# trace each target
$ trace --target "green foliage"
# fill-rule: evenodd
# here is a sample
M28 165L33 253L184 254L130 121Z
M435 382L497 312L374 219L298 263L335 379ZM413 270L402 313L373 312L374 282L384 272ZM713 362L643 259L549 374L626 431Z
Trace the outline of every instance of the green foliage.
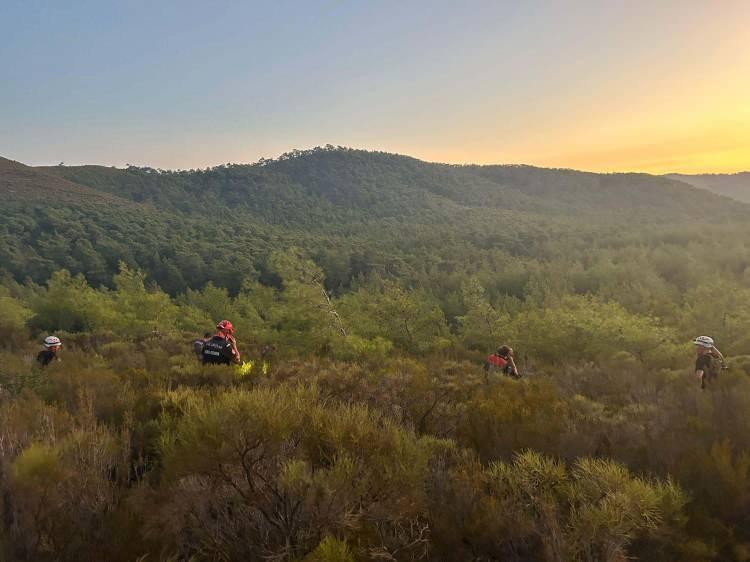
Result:
M0 347L9 347L13 345L17 345L21 341L27 338L26 331L26 324L32 313L21 301L13 297L8 289L0 286Z
M510 320L509 316L496 311L487 298L485 290L477 278L471 278L462 285L462 292L463 302L466 313L458 318L460 334L465 345L469 347L487 351L496 349L500 341L508 335Z
M341 541L327 535L319 544L312 553L305 558L305 562L354 562L354 558L346 542Z
M145 274L137 271L131 271L125 263L120 263L120 272L114 279L116 289L112 305L114 316L112 329L119 333L131 336L140 336L150 333L168 333L174 330L178 313L178 309L166 294L156 288L150 290L145 287Z
M485 559L616 560L629 556L659 560L740 557L750 538L743 528L748 499L748 423L743 413L750 405L750 380L737 368L723 374L713 390L700 394L687 376L660 366L683 359L665 352L636 354L649 335L664 333L658 323L606 302L580 297L551 298L536 312L528 302L509 315L509 326L536 325L533 341L562 348L570 342L542 323L565 318L592 339L564 363L529 353L537 378L523 382L487 377L479 365L413 350L411 357L396 323L376 326L390 339L375 335L349 314L361 299L384 299L382 293L358 292L328 299L316 291L310 311L323 301L339 314L347 336L329 329L330 350L294 360L299 350L260 359L239 333L250 370L202 367L191 355L190 340L176 333L144 334L150 320L166 309L196 318L228 312L238 325L260 326L251 337L287 346L290 329L277 322L291 284L271 289L251 280L235 298L214 286L173 302L131 273L117 290L85 290L90 303L107 302L130 314L127 323L100 314L93 332L68 333L61 361L41 372L16 355L4 352L4 388L17 388L0 401L0 465L11 468L0 484L18 522L12 545L0 545L18 559L82 559L95 553L122 560L168 552L198 559L266 557L357 559L373 556L411 559ZM28 297L42 311L49 290L33 287ZM401 298L430 299L425 293L396 287ZM211 303L212 294L223 308L205 312ZM36 384L16 384L34 372ZM602 321L586 305L608 316ZM425 321L424 334L435 334Z
M410 535L389 540L381 534L419 516L425 498L421 489L436 442L418 438L363 407L331 404L324 406L313 389L297 388L249 391L231 391L211 400L198 396L185 400L184 396L175 397L180 401L178 418L164 421L171 427L163 444L169 495L164 504L165 514L177 509L201 515L187 533L204 544L213 544L208 554L215 558L253 557L264 551L302 555L314 550L323 533L348 533L363 548L386 551L413 547L408 543L394 545L391 541L413 539ZM209 512L219 515L222 532L217 535L208 523Z
M522 560L577 561L626 560L631 542L652 537L666 537L670 531L679 530L684 522L680 517L687 500L681 489L670 481L648 481L633 475L623 466L608 460L579 458L572 467L535 452L527 451L515 455L512 462L496 462L484 467L469 458L459 459L433 501L450 501L452 509L438 530L446 532L436 540L440 548L458 555L470 547L472 556L500 560L512 554Z
M658 321L652 318L628 313L623 307L613 302L606 302L590 297L566 296L557 303L551 302L541 309L532 306L514 318L511 329L517 346L538 358L553 362L562 362L585 358L604 359L624 350L641 360L674 355L681 350L674 348L677 338L673 330L660 326Z
M385 282L379 285L364 288L340 298L339 311L346 318L353 332L367 338L380 338L392 341L394 345L404 350L419 353L435 351L449 346L451 342L444 316L437 303L424 291L407 291L395 283Z
M707 283L702 284L689 291L686 295L686 306L683 312L681 325L687 330L702 334L710 334L719 342L726 342L723 348L730 354L739 354L750 348L750 335L747 328L750 324L750 290L745 284L729 282L723 279L715 279Z
M268 256L296 245L306 250L325 271L329 290L347 289L374 272L418 284L427 279L440 286L439 297L460 293L464 278L477 273L495 306L503 293L520 298L537 272L577 291L617 291L635 307L645 303L636 294L660 303L671 282L684 290L701 282L716 265L740 279L747 266L748 249L738 241L748 238L743 207L720 198L705 197L685 184L645 175L621 174L602 175L518 166L444 166L394 155L324 147L250 165L223 165L210 170L169 171L130 167L124 170L93 166L35 169L0 161L0 176L9 187L0 221L0 263L19 281L46 282L59 268L85 275L90 284L112 286L121 261L148 273L148 278L172 296L204 287L209 281L235 295L247 278L267 281L274 276ZM50 192L57 194L54 207L47 204ZM463 312L446 310L450 320ZM547 265L556 260L554 272Z
M72 277L66 270L61 270L53 275L47 285L46 291L40 293L31 303L34 316L31 322L32 327L41 330L51 332L58 331L77 332L92 331L107 324L109 319L113 316L110 296L105 292L98 292L89 287L82 275Z
M48 487L53 486L65 477L60 463L59 452L53 448L37 444L32 444L20 454L13 465L12 471L14 483L21 488L28 489L33 492L39 491L43 493Z
M0 558L11 560L369 560L695 560L747 560L750 546L750 318L748 283L750 248L745 208L721 200L688 197L689 188L669 180L639 175L600 175L519 167L440 166L391 155L326 148L243 166L176 172L72 166L42 172L0 161L0 174L9 186L25 177L24 198L8 193L0 228L0 288ZM208 367L196 360L191 342L225 318L233 322L244 365ZM690 340L697 334L712 334L731 366L703 393L691 377ZM500 344L512 344L523 380L510 380L482 369L483 357ZM42 369L33 360L41 337L52 331L64 339L60 360ZM53 190L57 206L38 196Z

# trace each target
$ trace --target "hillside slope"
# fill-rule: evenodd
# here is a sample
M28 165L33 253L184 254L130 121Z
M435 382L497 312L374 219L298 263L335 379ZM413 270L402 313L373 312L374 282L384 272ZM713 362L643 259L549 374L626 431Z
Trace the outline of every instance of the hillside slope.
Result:
M293 152L280 158L251 165L228 165L206 170L164 171L142 168L117 169L98 166L62 166L33 168L7 160L0 160L0 195L4 199L0 225L0 267L19 280L45 281L58 267L84 274L93 285L109 285L120 261L147 271L150 278L172 294L204 285L210 280L236 291L247 277L275 283L266 261L271 252L297 245L315 258L333 287L347 287L372 271L415 282L450 271L470 271L482 263L507 263L507 259L572 259L596 246L644 243L648 232L690 228L709 219L728 225L745 224L748 207L669 178L637 174L600 174L519 166L458 166L428 163L404 156L356 150L327 148ZM692 234L680 233L678 239L687 241Z
M253 270L253 256L275 236L279 236L271 226L243 217L241 221L226 211L228 224L242 224L242 229L230 238L216 216L186 216L107 191L75 183L46 168L32 168L11 160L0 159L0 197L2 201L0 217L0 271L10 272L17 280L46 281L55 270L65 268L74 274L83 273L93 285L109 285L121 261L147 270L167 291L176 292L189 286L186 277L205 284L215 271L226 272L222 277L226 285L238 286L246 274ZM240 244L244 250L237 256L235 244Z
M750 203L750 172L742 172L733 174L702 174L696 175L674 174L669 174L666 177L680 181L705 190L741 201L741 202Z
M47 172L86 186L140 202L149 202L157 207L199 214L208 209L244 209L271 222L283 224L300 223L313 226L327 220L356 221L387 217L419 216L425 213L447 215L468 208L493 208L559 216L600 215L622 216L623 211L633 213L628 220L699 217L708 207L714 212L736 215L736 210L731 202L717 198L700 202L685 193L690 187L671 179L643 174L600 174L523 166L458 166L428 163L400 155L347 149L319 149L296 152L276 160L253 165L229 165L203 171L165 172L139 168L121 170L91 166L45 168Z
M61 203L94 203L98 202L108 204L129 205L130 201L110 193L103 193L98 190L70 181L58 174L50 173L50 169L30 167L18 162L0 157L0 194L6 203L13 201Z

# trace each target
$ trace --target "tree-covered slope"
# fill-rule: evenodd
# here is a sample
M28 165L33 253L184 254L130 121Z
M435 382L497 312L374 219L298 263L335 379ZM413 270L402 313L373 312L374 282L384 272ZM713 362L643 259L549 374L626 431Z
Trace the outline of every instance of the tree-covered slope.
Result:
M741 172L733 174L700 174L696 175L674 174L669 174L668 177L714 193L726 196L746 203L750 203L750 172Z
M238 216L227 208L221 213L188 215L70 181L45 169L33 168L3 158L0 162L0 194L3 211L0 215L0 268L20 280L46 281L54 271L63 268L75 274L82 272L93 285L110 285L120 261L149 270L152 279L173 293L218 277L225 286L237 288L244 277L254 270L253 261L263 248L288 243L278 229L261 221Z
M228 165L206 170L172 172L133 167L123 170L93 166L45 168L49 172L89 187L140 202L150 202L160 208L196 213L218 208L242 208L276 223L302 222L315 224L325 218L357 221L396 216L418 216L424 213L448 214L467 208L498 208L553 215L566 214L570 215L635 212L646 218L679 218L700 216L706 208L732 216L737 215L731 202L716 198L701 202L690 197L691 188L672 179L642 174L600 174L523 166L462 166L428 163L400 155L345 149L317 149L290 153L279 159L250 165Z
M350 286L359 277L375 271L415 283L444 271L469 271L502 255L538 259L573 259L592 248L604 245L643 244L647 231L689 227L704 221L728 225L743 224L748 208L673 180L641 174L599 174L518 166L458 166L428 163L400 155L345 149L323 148L292 153L251 165L226 165L206 170L168 171L131 167L124 169L90 166L32 168L6 160L0 161L0 195L4 200L0 226L0 266L20 281L27 278L43 283L59 267L85 274L90 283L109 285L120 261L147 271L150 278L172 294L203 286L208 280L236 291L245 278L256 276L274 282L264 262L272 251L296 245L306 250L324 269L331 288Z

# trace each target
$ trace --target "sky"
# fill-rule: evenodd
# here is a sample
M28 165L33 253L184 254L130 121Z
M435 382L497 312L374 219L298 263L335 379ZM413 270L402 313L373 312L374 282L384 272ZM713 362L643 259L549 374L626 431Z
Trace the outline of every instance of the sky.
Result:
M458 163L518 163L599 171L730 172L750 169L750 0L514 0L380 0L283 0L225 2L220 0L78 1L0 0L0 155L33 165L58 164L146 165L163 168L201 168L229 162L247 163L293 150L328 144L401 153L430 161Z

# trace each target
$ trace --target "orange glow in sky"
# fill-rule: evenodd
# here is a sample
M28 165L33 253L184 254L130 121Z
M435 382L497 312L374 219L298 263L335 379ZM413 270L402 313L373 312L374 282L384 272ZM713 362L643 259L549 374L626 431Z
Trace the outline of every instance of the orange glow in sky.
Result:
M25 2L11 3L0 18L0 47L7 62L0 89L0 155L32 164L87 163L122 166L128 163L166 168L200 168L229 162L246 163L295 149L330 144L400 153L431 161L455 163L518 163L599 171L681 172L685 173L750 171L750 0L577 0L573 1L433 0L358 2L331 1L206 3L199 0L166 0L156 3L46 3L43 10Z

